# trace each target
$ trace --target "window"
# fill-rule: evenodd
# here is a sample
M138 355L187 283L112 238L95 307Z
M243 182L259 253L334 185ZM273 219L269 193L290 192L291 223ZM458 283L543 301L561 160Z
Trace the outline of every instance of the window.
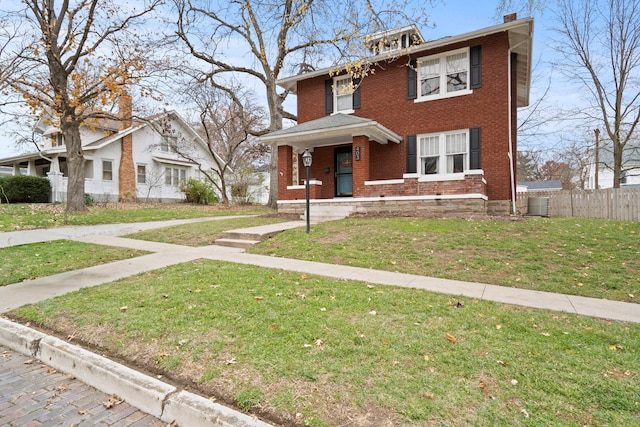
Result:
M427 175L461 173L468 169L469 135L468 130L436 134L422 135L418 137L418 149L419 169L421 175Z
M177 138L176 137L168 136L162 136L162 141L160 145L160 150L164 152L175 152L175 147L177 142Z
M141 184L145 184L146 182L146 166L144 165L137 165L137 183Z
M167 167L165 170L165 184L171 186L175 186L175 187L179 186L182 182L186 180L186 169L179 168L175 168Z
M64 137L62 133L56 133L51 136L52 143L52 147L60 147L65 145L65 142Z
M353 83L351 76L343 76L334 78L334 112L353 112L353 94L354 90Z
M105 181L112 181L113 179L113 162L110 160L103 160L102 163L102 180Z
M423 58L417 61L418 75L418 100L425 100L466 94L470 93L469 78L469 49L463 49Z

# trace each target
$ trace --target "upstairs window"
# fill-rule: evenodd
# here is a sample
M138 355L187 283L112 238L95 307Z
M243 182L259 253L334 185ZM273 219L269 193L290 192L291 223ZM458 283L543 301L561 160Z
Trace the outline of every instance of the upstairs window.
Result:
M348 75L343 75L325 81L325 114L332 114L338 113L349 114L354 113L354 110L360 108L360 79L355 79Z
M146 165L137 165L137 183L141 184L145 184L146 182Z
M466 94L471 93L469 83L469 49L463 49L423 58L417 61L418 77L418 100L426 100Z
M471 94L474 89L482 88L482 64L481 45L470 47L412 60L407 65L407 83L406 90L408 100L424 101L462 95Z
M162 136L162 141L160 145L160 149L162 152L166 152L171 153L175 152L175 147L177 142L177 138L176 137L168 136Z

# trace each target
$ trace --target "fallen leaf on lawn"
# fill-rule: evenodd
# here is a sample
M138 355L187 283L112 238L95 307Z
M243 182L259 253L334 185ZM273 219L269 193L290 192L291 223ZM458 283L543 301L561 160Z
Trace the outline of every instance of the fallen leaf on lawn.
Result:
M301 273L300 278L303 280L307 279L307 275L306 274L302 274Z
M309 348L313 346L310 344L304 344L303 347L305 348Z
M324 307L320 308L320 311L324 311L323 312L327 310L325 309L327 308Z
M456 337L448 333L446 334L446 338L449 342L453 343L456 343L457 341Z
M425 361L429 361L430 358L429 355L424 355L423 357Z
M389 262L393 265L396 265L398 263L396 261L392 260Z
M375 309L374 311L373 309L368 313L371 315L375 315L373 316L377 315L377 313Z
M369 289L373 289L375 287L372 285L367 285L368 290Z
M496 362L502 366L506 367L509 366L509 362L505 362L501 360L499 360Z
M236 363L236 358L234 357L232 358L227 360L226 363L228 365L236 364L237 362Z
M211 396L207 399L212 402L216 402L217 400L215 396Z
M318 339L315 341L315 345L317 346L321 346L325 343L324 342L322 339Z
M514 379L512 379L511 382L512 385L517 385L518 383L518 381Z
M202 291L200 290L202 289L198 288L194 290L195 293L199 293Z
M540 334L546 337L550 337L551 335L552 334L548 333L544 332L546 333L542 333Z
M120 306L120 311L124 312L128 310L128 307L126 306L122 306L121 308Z
M520 410L521 414L522 412L526 418L529 418L530 416L528 412L524 409L524 408Z
M254 297L257 302L259 302L263 300L263 297L261 296L256 296Z
M496 326L497 331L498 329L499 331L502 327L502 325L498 324Z

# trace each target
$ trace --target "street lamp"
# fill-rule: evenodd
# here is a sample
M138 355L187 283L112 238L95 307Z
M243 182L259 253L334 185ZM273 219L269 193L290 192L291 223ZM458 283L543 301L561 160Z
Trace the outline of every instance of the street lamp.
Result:
M305 166L306 170L306 179L305 183L306 191L306 233L308 234L310 231L310 184L309 186L310 167L312 163L312 156L308 148L305 148L305 151L302 156L303 165Z

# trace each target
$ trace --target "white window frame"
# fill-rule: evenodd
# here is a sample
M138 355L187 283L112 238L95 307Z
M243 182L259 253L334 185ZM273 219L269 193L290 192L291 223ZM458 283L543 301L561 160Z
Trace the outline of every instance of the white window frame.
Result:
M175 145L177 142L177 138L173 136L165 135L162 136L162 141L160 144L160 151L167 153L175 153Z
M165 169L165 185L168 186L179 187L182 182L186 181L187 177L187 170L184 168L166 166Z
M355 112L353 108L353 96L355 89L353 85L353 77L350 75L342 75L333 78L333 114L339 113L346 114L351 114ZM344 100L348 99L350 100L348 109L339 109L339 99ZM343 84L343 88L349 87L347 91L339 88L339 82L345 81L343 80L348 80L348 83Z
M470 154L470 133L468 128L459 130L436 133L417 135L417 169L418 175L426 180L438 180L444 177L453 178L459 177L464 177L464 173L469 170ZM464 141L465 151L456 150L452 153L447 153L448 145L450 149L455 148L455 143L452 138L456 135L464 136ZM425 173L425 159L429 157L436 160L437 164L437 173ZM455 156L463 154L463 166L461 171L452 170L455 165ZM422 144L428 138L437 143L432 142L428 153L424 152L428 148ZM446 140L449 135L450 145ZM436 148L433 144L437 144Z
M473 93L473 90L470 89L470 50L469 47L445 52L435 55L419 58L417 61L417 77L416 81L417 87L417 97L415 102L420 102L466 95ZM448 92L447 87L447 58L464 53L466 56L465 69L467 74L466 89ZM426 78L425 74L426 70L422 64L432 61L437 61L439 68L437 76L439 79L439 93L430 95L422 95L421 81Z
M113 169L113 164L114 164L113 160L109 159L102 159L101 166L102 164L102 181L113 181L114 172ZM105 167L105 163L110 165L110 169L108 171ZM110 178L105 178L105 174L107 171L110 175Z
M137 164L136 167L136 183L139 184L146 184L147 169L146 164ZM140 172L140 168L143 168L143 172L141 175ZM141 178L143 179L141 181L140 177Z

